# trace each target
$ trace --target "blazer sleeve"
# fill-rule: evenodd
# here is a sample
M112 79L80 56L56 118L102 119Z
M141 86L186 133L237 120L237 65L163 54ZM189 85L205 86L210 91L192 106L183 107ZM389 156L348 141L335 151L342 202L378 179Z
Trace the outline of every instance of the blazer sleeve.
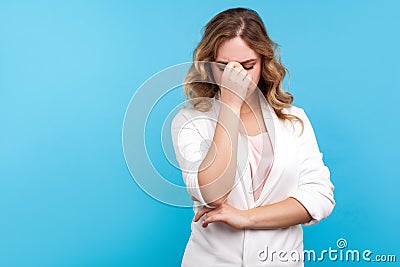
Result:
M211 145L212 140L209 140L203 136L199 130L199 122L205 119L203 118L198 118L190 116L182 108L173 119L171 125L171 133L173 145L177 161L178 161L186 188L189 194L197 199L201 205L212 208L212 207L205 202L201 193L198 182L198 175L199 167L205 157L206 156Z
M299 108L298 116L301 118L304 124L304 130L302 134L297 137L297 153L300 167L299 180L297 191L293 194L291 196L299 201L307 210L312 218L310 221L302 225L313 225L330 215L336 203L335 202L333 193L334 187L330 179L330 172L328 168L324 163L322 159L323 155L320 151L317 143L314 131L308 117L303 109Z

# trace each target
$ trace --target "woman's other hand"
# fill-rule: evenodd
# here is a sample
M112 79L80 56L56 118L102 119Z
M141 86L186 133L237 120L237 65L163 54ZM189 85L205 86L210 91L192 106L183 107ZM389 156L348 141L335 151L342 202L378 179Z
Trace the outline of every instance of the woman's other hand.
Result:
M238 230L243 229L248 225L248 221L247 210L241 210L237 209L226 203L223 203L218 207L214 209L206 207L202 207L196 214L193 221L196 222L204 215L205 215L202 221L202 226L207 227L209 223L218 222L223 222L234 228Z

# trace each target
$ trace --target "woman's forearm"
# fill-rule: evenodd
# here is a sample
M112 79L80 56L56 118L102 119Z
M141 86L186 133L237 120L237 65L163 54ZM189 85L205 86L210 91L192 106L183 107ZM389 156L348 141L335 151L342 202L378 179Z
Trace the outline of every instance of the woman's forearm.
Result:
M215 131L213 139L213 143L199 168L198 181L204 200L212 206L218 206L225 200L232 188L235 180L237 160L237 151L238 135L240 124L240 108L233 108L226 104L222 101Z
M286 198L288 199L269 205L261 206L251 209L247 211L248 219L245 228L254 229L273 229L289 227L290 226L304 223L309 222L312 218L308 212L300 202L293 198Z

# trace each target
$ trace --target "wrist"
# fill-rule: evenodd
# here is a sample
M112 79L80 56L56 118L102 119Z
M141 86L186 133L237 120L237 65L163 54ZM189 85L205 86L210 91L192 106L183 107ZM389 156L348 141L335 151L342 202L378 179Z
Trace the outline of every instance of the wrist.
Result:
M237 101L233 101L233 100L221 97L221 99L220 99L223 105L227 107L237 114L240 114L241 108L243 102Z
M252 210L243 210L243 215L245 219L244 220L243 229L250 229L252 228L254 224L253 223L253 215L251 211Z

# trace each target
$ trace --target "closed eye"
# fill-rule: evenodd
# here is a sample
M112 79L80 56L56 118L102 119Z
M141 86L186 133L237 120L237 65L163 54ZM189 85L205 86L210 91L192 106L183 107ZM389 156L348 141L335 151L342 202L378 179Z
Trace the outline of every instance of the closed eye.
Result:
M242 67L246 70L250 70L254 68L254 65L250 66L244 66ZM218 64L218 65L218 69L221 71L224 71L225 67L225 65L221 66L219 66L220 65L222 64Z
M218 69L221 71L225 71L224 70L227 64L219 63L217 64L216 64Z
M243 66L244 69L247 70L253 69L254 65L250 66Z

